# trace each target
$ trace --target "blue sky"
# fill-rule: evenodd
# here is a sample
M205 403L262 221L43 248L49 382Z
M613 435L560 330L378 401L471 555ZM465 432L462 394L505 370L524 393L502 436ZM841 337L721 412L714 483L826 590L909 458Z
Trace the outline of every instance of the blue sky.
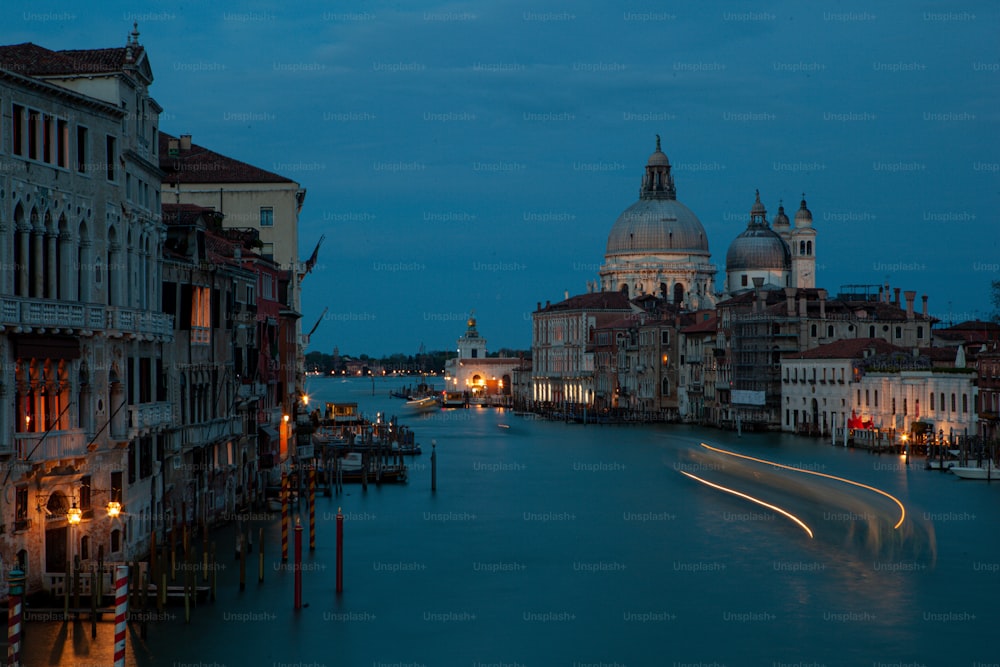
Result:
M931 314L950 322L989 315L989 281L1000 279L1000 104L1000 6L993 2L643 3L576 3L543 1L498 3L320 2L201 2L103 3L99 11L45 2L3 3L4 43L34 42L52 49L122 46L135 19L156 76L152 93L165 109L160 127L171 134L192 133L195 142L294 179L309 190L298 228L303 258L325 233L319 264L304 284L303 325L308 330L327 307L310 350L378 354L452 348L472 308L490 348L529 348L535 304L586 291L603 259L608 232L618 215L636 200L644 166L659 134L673 166L678 198L696 213L707 231L721 289L727 246L743 229L757 188L772 218L781 199L792 215L804 191L817 228L817 284L835 294L841 285L883 283L928 294Z

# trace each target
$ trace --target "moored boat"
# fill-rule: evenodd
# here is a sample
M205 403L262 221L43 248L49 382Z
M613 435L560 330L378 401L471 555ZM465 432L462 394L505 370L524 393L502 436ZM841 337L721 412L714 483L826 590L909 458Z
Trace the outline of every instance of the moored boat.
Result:
M442 395L442 406L445 408L458 408L465 407L466 403L465 395L463 392L449 391L444 391Z
M953 466L949 469L953 474L963 479L994 480L1000 481L1000 471L996 467L991 465L987 462L986 466Z
M437 410L441 407L436 398L431 396L410 400L405 403L406 407L416 412L429 412Z

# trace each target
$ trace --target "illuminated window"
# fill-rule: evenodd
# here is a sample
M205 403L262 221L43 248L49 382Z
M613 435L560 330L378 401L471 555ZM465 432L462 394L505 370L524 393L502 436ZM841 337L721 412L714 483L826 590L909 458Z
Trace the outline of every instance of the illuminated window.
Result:
M195 344L209 344L211 340L211 293L209 288L194 286L192 290L191 335L191 341Z

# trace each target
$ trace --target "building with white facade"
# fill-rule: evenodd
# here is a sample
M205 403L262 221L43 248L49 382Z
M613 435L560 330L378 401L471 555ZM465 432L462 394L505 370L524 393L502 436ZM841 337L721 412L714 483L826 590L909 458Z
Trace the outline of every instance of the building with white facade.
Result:
M486 341L478 332L474 313L467 319L467 330L457 341L457 357L446 360L445 367L445 390L452 392L465 392L472 399L494 396L511 396L514 388L514 371L524 365L521 359L505 357L488 357Z

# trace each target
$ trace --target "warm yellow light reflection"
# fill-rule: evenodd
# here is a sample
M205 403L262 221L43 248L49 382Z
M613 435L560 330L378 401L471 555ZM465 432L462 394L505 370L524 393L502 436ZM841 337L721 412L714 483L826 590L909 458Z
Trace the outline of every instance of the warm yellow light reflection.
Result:
M77 506L74 501L71 508L67 512L67 519L68 523L72 525L76 525L80 523L82 516L82 512Z
M121 503L116 501L110 501L107 506L107 512L109 517L114 518L118 517L121 512Z
M710 482L685 471L678 471L683 474L710 487L738 496L777 512L787 517L797 524L808 534L810 538L813 538L813 532L804 522L794 515L787 511L777 506L733 489Z
M897 504L901 511L901 515L899 521L895 524L894 529L899 529L905 519L906 514L905 507L897 498L886 492L871 486L840 477L824 473L802 469L774 462L713 447L705 443L701 443L702 446L712 451L777 467L798 472L820 476L860 487L882 495L890 499Z

